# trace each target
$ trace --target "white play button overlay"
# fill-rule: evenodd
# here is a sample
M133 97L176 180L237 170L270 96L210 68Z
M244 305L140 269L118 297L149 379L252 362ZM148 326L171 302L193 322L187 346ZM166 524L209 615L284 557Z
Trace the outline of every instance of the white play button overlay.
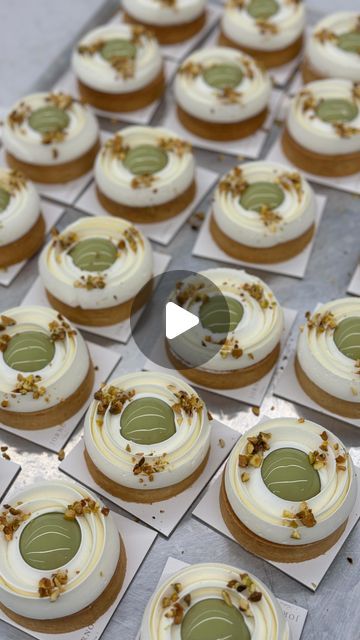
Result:
M191 329L199 324L199 318L185 309L172 302L168 302L166 305L166 337L169 339L173 339Z

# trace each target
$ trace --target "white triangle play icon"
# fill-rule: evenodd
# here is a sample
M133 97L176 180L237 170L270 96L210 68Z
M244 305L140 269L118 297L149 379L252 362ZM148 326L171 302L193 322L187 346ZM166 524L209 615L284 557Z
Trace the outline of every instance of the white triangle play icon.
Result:
M195 315L172 302L168 302L166 305L166 336L169 340L175 338L199 324L199 318Z

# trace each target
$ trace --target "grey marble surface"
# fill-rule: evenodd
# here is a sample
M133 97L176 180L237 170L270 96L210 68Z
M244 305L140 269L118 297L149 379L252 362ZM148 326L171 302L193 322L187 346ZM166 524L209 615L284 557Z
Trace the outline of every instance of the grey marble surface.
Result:
M103 640L134 640L145 605L155 586L168 556L172 555L187 562L214 560L230 563L252 572L269 585L276 595L309 609L309 614L302 640L358 640L360 636L360 525L353 531L315 594L263 561L242 550L239 546L197 521L189 511L169 540L159 537L104 633ZM359 257L360 198L318 186L316 192L328 195L328 201L306 276L302 281L255 271L273 288L282 305L299 309L298 326L305 311L312 308L317 301L344 296ZM32 83L49 88L51 78L66 60L66 54L60 54L88 19L90 7L96 11L101 3L94 0L63 1L61 5L62 21L62 35L57 34L57 62L48 73L39 78L47 70L45 64L38 75L24 74L22 84L18 77L6 95L11 100ZM59 475L57 456L13 435L0 431L0 442L9 445L12 459L22 465L22 471L13 487L20 487L42 477L52 478ZM341 437L346 444L352 447L355 455L360 459L360 431L352 426L273 397L271 386L261 408L261 414L289 416L299 415L318 421ZM249 407L209 393L201 393L215 416L241 433L258 421ZM172 254L171 268L183 268L197 270L218 265L210 261L192 257L191 252L196 232L187 224L169 246L155 249ZM32 259L8 289L0 287L0 309L4 310L20 303L37 273L36 259ZM131 340L125 347L115 344L109 346L123 354L123 359L115 374L141 368L144 359ZM222 173L234 165L234 158L198 151L196 153L199 164ZM6 640L20 640L28 635L0 622L0 638ZM52 8L55 3L43 0L16 1L10 7L31 5L36 16L36 5ZM36 28L29 11L28 20L28 36L23 33L24 45L21 55L25 58L27 47L32 38L31 25ZM79 217L77 209L69 208L60 223L59 229ZM66 448L67 453L80 438L82 428L80 424ZM79 21L67 31L66 24L73 20L74 6ZM166 106L165 101L154 120L159 123ZM0 25L4 12L5 0L0 0ZM267 144L277 136L278 129L275 125ZM98 339L99 343L109 345L108 341ZM37 40L42 41L43 35L39 31ZM206 210L205 201L199 209ZM8 26L13 22L7 16ZM1 93L0 104L5 96ZM167 101L173 99L169 93Z

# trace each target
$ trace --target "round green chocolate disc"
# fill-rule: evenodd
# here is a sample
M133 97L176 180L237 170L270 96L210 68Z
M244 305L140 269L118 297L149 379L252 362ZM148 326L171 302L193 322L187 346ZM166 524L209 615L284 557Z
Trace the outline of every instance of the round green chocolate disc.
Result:
M125 167L134 175L151 175L159 172L164 169L168 162L168 155L164 150L152 145L146 145L144 144L129 150L126 155L124 162Z
M274 494L284 500L297 502L309 500L318 494L321 490L320 476L310 463L308 455L302 451L294 448L282 448L274 451L265 457L261 469L262 478L267 488Z
M235 606L226 604L224 600L219 598L212 598L210 599L202 600L190 608L185 615L181 624L181 640L251 640L251 634L242 614Z
M243 77L243 73L240 67L230 64L218 64L210 67L203 72L203 77L206 83L212 87L220 90L229 88L234 89L242 82Z
M68 115L65 111L54 106L47 106L38 109L31 114L29 118L29 126L36 131L42 134L52 133L63 130L68 126L70 119Z
M233 298L225 296L214 295L207 301L202 303L199 312L200 321L202 326L213 333L226 333L230 331L234 331L242 319L244 311L242 304Z
M137 49L133 43L128 40L124 39L113 39L107 41L102 48L100 52L103 58L108 61L114 58L129 58L133 59L136 57Z
M345 51L353 53L360 53L360 31L351 31L353 32L344 33L338 37L337 46Z
M277 184L269 182L259 182L261 181L251 184L246 188L240 200L242 207L248 210L260 212L261 208L265 206L272 210L280 206L284 200L284 194L282 189Z
M121 435L126 439L141 445L151 445L166 441L176 433L176 429L173 409L167 403L157 398L149 397L145 397L131 401L123 412L120 419Z
M79 549L81 542L81 530L77 520L65 520L63 513L54 512L41 515L29 522L22 532L19 543L20 547L20 552L25 562L32 567L44 571L48 571L57 569L65 565L74 558Z
M111 267L117 258L118 255L116 246L109 240L101 238L90 238L77 243L69 253L76 267L84 271L95 272L101 272Z
M341 321L335 330L334 335L334 340L337 347L341 352L344 355L356 361L360 359L360 317L350 317Z
M51 362L55 353L55 346L48 335L40 331L23 331L25 332L16 334L11 338L3 355L5 361L8 366L17 371L24 372L32 372L41 370Z
M316 113L319 118L325 122L333 123L338 122L348 122L353 120L358 114L358 108L356 104L344 99L323 99L320 103L316 110Z
M9 203L11 196L9 192L4 189L0 187L0 213L4 211L7 207Z
M267 20L278 12L279 6L276 0L251 0L247 8L248 13L256 20Z

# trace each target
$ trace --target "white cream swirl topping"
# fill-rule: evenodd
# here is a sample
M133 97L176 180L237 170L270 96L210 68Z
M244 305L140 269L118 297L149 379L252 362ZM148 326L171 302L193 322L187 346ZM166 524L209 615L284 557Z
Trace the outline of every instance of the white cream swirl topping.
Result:
M360 403L360 298L343 298L319 306L312 314L308 312L306 322L300 331L297 348L297 358L302 369L312 382L335 398L354 403Z
M307 43L306 52L307 61L313 69L325 77L342 78L356 82L360 82L360 13L344 11L330 14L317 23Z
M159 26L176 26L196 20L204 11L207 3L206 0L123 0L123 9L131 16L137 19L140 23Z
M224 473L226 493L231 506L239 520L255 534L271 542L288 545L309 544L323 539L335 532L348 518L354 506L357 492L357 483L352 462L341 442L331 433L318 424L303 419L281 418L266 421L252 428L241 437L231 454Z
M213 372L237 371L253 366L268 356L279 344L283 328L283 312L273 292L262 280L241 270L226 268L219 268L200 271L195 279L189 278L183 282L174 294L172 301L199 317L201 322L193 329L172 340L169 348L187 365L207 361L198 368ZM225 323L212 324L207 321L207 311L205 305L211 303L219 294L223 296L229 309L229 323ZM216 312L211 322L216 322ZM217 286L211 288L209 282ZM202 280L203 275L207 280Z
M67 480L39 481L9 498L9 504L3 507L0 518L7 527L7 534L0 532L0 601L16 614L38 620L61 618L78 612L96 600L109 584L119 558L120 548L119 535L109 510L103 507L89 491L80 485ZM52 581L55 574L58 578L57 585Z
M156 206L171 201L186 191L193 182L195 173L195 161L190 144L180 138L169 130L161 127L131 126L123 129L112 138L108 140L98 155L95 166L95 179L99 190L112 200L129 206L138 207Z
M76 331L68 321L51 308L36 306L21 306L4 311L0 316L0 406L7 411L16 412L32 412L44 410L59 404L75 392L87 375L90 363L88 349L80 333Z
M97 141L99 132L97 120L87 107L74 100L71 96L61 93L46 93L42 92L26 96L17 102L6 117L3 130L3 143L6 150L19 160L34 165L59 165L77 159L91 149Z
M151 245L139 230L126 220L108 216L81 218L67 227L59 234L55 235L42 252L39 261L39 271L44 286L50 293L70 306L85 309L97 309L113 307L132 299L152 277L153 269L153 261Z
M209 47L195 52L184 61L177 73L174 87L176 101L180 107L191 115L201 120L216 123L227 123L244 121L262 112L267 108L271 91L271 83L267 72L259 66L255 60L249 56L233 49L224 47Z
M156 591L146 607L140 634L141 640L196 640L280 640L290 640L289 629L277 600L262 582L252 575L232 566L218 563L206 563L192 565L181 570L166 580Z
M293 139L303 147L316 153L333 156L360 152L360 84L347 80L333 79L310 82L292 99L287 119L288 130Z
M257 248L266 248L290 241L302 235L314 224L316 205L314 193L308 182L298 172L292 172L284 165L260 161L238 165L221 179L215 192L213 207L214 218L219 228L229 237L240 243Z
M226 5L222 21L222 30L227 37L238 44L248 48L264 51L273 51L280 50L289 46L301 37L305 24L305 7L303 1L291 0L229 0Z
M82 83L98 91L116 94L124 94L140 90L152 82L159 74L163 65L160 49L156 39L149 31L139 25L134 26L118 23L120 24L101 27L91 31L81 40L73 54L72 63L75 74Z
M34 186L21 172L4 168L0 168L0 247L14 242L23 236L34 226L40 215L40 198Z
M118 484L134 489L145 490L158 489L176 484L184 480L197 470L207 455L210 445L210 426L206 408L203 402L190 386L173 376L156 372L139 372L126 375L109 382L96 393L85 420L85 447L95 466L109 478Z

